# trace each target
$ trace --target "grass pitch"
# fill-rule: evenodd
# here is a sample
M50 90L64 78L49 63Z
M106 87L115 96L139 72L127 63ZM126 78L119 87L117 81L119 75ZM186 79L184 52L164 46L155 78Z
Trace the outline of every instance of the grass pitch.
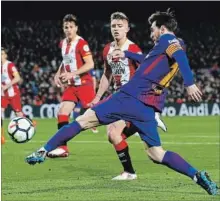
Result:
M37 131L35 136L30 142L23 144L17 144L11 141L6 132L6 142L2 147L2 200L19 200L23 201L36 200L75 200L84 201L113 200L117 201L124 200L130 201L143 200L220 200L220 196L210 196L202 189L187 177L179 174L162 165L157 165L151 162L146 156L143 145L138 137L132 136L128 141L133 164L138 175L138 179L134 181L111 181L111 178L121 173L122 169L114 150L107 140L105 126L99 127L99 134L94 134L89 130L82 133L73 140L69 142L69 147L71 154L68 158L56 159L47 159L44 164L38 164L35 166L30 166L24 162L25 157L43 145L56 131L56 119L38 119ZM213 179L220 185L219 167L220 159L219 139L220 125L220 116L213 117L187 117L163 118L168 127L168 132L164 133L160 131L162 143L165 149L171 150L177 152L193 165L199 169L203 169L207 170ZM5 131L9 121L5 120L4 123Z

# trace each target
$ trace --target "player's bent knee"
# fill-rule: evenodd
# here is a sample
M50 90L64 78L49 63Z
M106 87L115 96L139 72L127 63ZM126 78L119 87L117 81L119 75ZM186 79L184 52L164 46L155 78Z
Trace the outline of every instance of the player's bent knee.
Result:
M165 152L162 147L152 147L148 149L147 152L149 158L155 163L161 163L163 159Z
M96 116L94 111L90 109L88 109L84 114L76 118L76 120L80 125L83 129L88 129L99 125L99 122Z
M115 135L112 131L108 131L108 140L111 144L115 144Z

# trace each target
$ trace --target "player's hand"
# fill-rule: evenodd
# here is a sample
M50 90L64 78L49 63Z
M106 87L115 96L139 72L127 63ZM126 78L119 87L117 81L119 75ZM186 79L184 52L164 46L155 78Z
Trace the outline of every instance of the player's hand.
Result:
M54 78L54 81L57 87L63 87L63 85L59 77L59 74L56 74Z
M125 57L125 53L121 50L120 49L116 49L112 51L114 52L111 53L111 55L113 61L118 59L123 58Z
M202 93L198 87L194 84L190 86L189 86L186 88L187 92L191 99L195 101L196 102L200 102L202 99Z
M3 85L1 86L3 91L7 90L10 86L6 85Z
M66 82L70 80L74 77L75 74L72 72L64 72L66 73L62 73L60 76L60 80L61 78L62 82Z
M89 104L88 102L88 107L91 107L98 103L100 101L100 97L98 96L96 96Z

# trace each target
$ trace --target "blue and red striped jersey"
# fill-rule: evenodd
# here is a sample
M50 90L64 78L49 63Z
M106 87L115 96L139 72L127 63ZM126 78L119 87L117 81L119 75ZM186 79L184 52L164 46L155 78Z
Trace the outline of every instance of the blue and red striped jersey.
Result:
M146 104L154 107L158 110L161 111L164 105L165 100L168 87L171 81L178 71L179 67L184 80L184 84L188 86L193 84L193 80L190 68L188 64L188 60L181 61L181 57L176 53L181 51L181 54L185 54L185 45L182 39L178 39L175 35L171 34L165 34L161 36L147 55L136 55L125 50L125 56L140 62L140 66L136 71L132 79L126 84L122 86L121 91L131 95ZM176 61L178 57L178 62Z

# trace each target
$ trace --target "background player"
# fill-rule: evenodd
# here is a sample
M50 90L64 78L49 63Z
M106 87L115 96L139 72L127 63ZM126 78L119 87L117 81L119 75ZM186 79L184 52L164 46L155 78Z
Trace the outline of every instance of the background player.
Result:
M23 117L24 115L22 111L21 98L20 90L18 85L21 80L20 74L15 66L15 64L7 59L8 57L6 49L3 47L1 47L1 118L4 119L4 117L5 109L10 105L15 113L15 115L19 117ZM3 121L1 121L1 143L4 144L5 142L3 125ZM36 122L33 122L34 125L36 125Z
M21 78L18 71L13 62L7 60L7 54L6 49L2 47L1 50L1 99L2 97L1 106L2 118L4 118L4 114L5 110L9 104L10 104L15 113L16 116L24 117L23 116L21 104L20 92L18 84L21 80Z
M63 30L65 35L65 39L61 41L60 46L63 60L55 76L55 82L58 87L65 87L62 97L62 101L58 113L58 130L69 123L69 116L75 107L77 102L80 102L83 108L87 108L89 103L94 99L95 95L93 84L92 76L90 75L89 71L94 68L94 64L91 52L87 42L81 37L77 34L78 26L77 17L71 14L67 14L63 19ZM61 146L54 150L48 153L48 157L68 157L69 153L66 142L64 142ZM63 84L60 78L60 74L64 74L68 79L68 83Z
M104 94L108 89L112 80L113 82L115 92L119 90L121 86L128 82L133 75L139 64L129 59L112 60L111 53L117 48L123 51L127 50L135 53L142 54L141 49L134 43L127 38L127 34L130 30L128 17L124 13L120 12L116 12L111 14L110 20L111 28L111 33L114 40L113 42L107 44L104 48L103 52L104 68L104 72L101 78L99 88L96 95L95 99L91 102L90 107L98 103ZM113 144L119 159L124 169L124 172L112 179L114 180L132 180L137 178L130 157L128 145L124 138L121 135L126 125L125 121L121 120L108 125L107 126L107 133L109 141ZM162 124L162 128L166 128L161 121L157 115L159 125Z
M189 177L193 180L210 194L215 196L218 192L218 187L209 177L206 171L199 171L187 162L178 154L170 151L166 151L162 148L155 119L155 109L161 111L164 106L164 97L166 93L166 88L178 68L180 70L188 94L193 100L198 102L202 100L202 95L199 89L194 83L193 76L185 53L182 48L183 42L178 40L174 34L177 27L177 23L173 13L168 12L156 12L149 17L149 22L151 25L151 31L157 39L157 42L153 48L146 57L140 57L140 55L126 51L117 50L113 54L113 58L135 57L135 55L140 59L141 64L138 70L129 82L121 87L120 91L115 94L105 102L94 107L86 111L86 113L70 124L59 131L50 139L46 145L26 158L28 164L36 164L44 161L47 152L61 144L64 141L71 139L83 130L85 130L93 126L97 126L101 124L108 124L121 119L132 122L136 127L139 132L142 139L148 147L147 153L153 162L164 165L176 171ZM170 69L169 61L174 63Z

